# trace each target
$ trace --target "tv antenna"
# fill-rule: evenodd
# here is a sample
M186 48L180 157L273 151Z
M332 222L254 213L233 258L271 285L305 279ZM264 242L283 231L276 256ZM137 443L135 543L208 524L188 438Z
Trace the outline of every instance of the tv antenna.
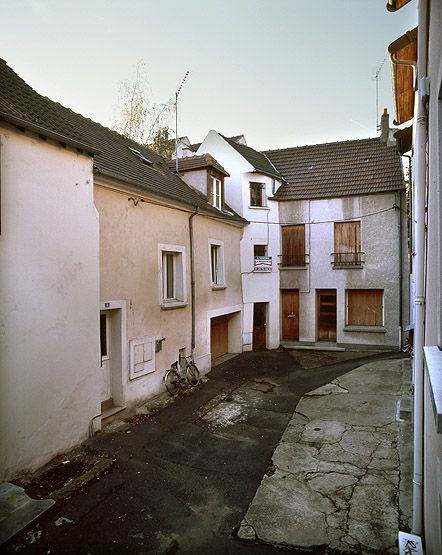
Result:
M177 154L178 140L178 98L182 88L190 72L188 71L187 70L176 92L175 93L175 146L176 168L176 172L178 175L178 158Z
M386 57L383 60L376 70L374 75L376 90L376 130L379 131L381 127L379 123L379 81L381 78L381 73L384 65L386 61Z

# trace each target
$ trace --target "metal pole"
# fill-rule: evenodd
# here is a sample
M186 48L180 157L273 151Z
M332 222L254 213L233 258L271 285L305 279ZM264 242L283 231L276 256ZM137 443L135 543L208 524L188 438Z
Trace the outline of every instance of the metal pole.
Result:
M176 167L176 172L178 175L178 157L177 153L178 141L178 95L179 91L178 90L175 94L175 99L176 97L175 104L175 147Z
M183 86L185 81L189 74L189 71L186 71L185 75L178 89L175 94L175 146L176 168L176 172L178 175L178 157L177 153L178 139L178 97L181 90Z

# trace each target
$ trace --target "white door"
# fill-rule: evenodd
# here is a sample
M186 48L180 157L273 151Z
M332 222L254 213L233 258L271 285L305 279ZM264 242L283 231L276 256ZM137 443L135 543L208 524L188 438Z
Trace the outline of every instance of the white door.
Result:
M111 399L112 396L111 389L110 364L111 352L110 353L111 345L110 339L111 335L111 320L109 311L101 311L100 316L100 335L101 357L101 401L102 403Z

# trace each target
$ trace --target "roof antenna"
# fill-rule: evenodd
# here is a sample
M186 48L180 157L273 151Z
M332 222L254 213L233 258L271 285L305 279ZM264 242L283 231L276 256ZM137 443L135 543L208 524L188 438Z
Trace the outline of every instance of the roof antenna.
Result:
M189 71L186 71L186 72L176 92L175 93L175 146L176 168L176 172L178 175L178 158L177 154L178 140L178 97L183 86L185 81L189 75Z
M381 78L381 72L386 61L386 57L383 60L376 70L374 75L376 90L376 130L378 133L381 129L381 126L379 122L379 81Z

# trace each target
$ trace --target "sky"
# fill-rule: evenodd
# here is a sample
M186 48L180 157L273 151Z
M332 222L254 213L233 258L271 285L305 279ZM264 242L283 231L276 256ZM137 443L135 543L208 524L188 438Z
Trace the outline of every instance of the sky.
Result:
M394 119L390 64L387 52L387 45L417 24L417 0L394 13L386 11L385 0L18 0L0 0L0 57L38 92L106 126L112 126L118 114L119 83L134 79L137 61L145 62L146 93L153 103L164 103L174 100L176 91L187 70L190 74L179 94L179 136L187 135L192 142L200 142L211 128L228 136L244 134L249 145L257 149L278 148L377 136L376 90L375 73L386 57L379 79L379 112L386 106Z

